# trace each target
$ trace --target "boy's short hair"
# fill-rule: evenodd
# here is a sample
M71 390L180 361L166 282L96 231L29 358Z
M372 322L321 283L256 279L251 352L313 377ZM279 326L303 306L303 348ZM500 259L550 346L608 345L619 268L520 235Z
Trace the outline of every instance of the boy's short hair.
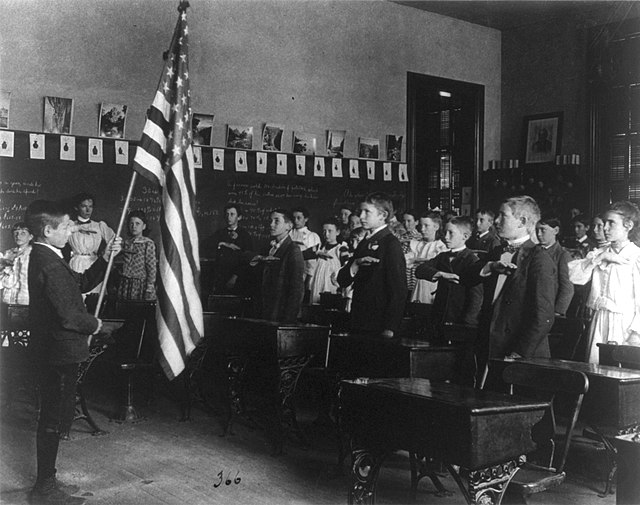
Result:
M583 214L580 214L571 218L570 223L571 226L575 226L578 222L579 223L583 224L586 228L590 227L592 223L592 219L590 217Z
M367 229L366 231L363 227L357 227L352 230L349 237L351 239L358 237L364 237L366 233Z
M557 215L553 214L543 214L538 222L538 224L545 225L547 225L553 228L556 227L561 230L561 222Z
M31 233L30 229L29 228L25 222L17 222L19 223L15 223L12 227L12 232L18 230L25 230Z
M519 218L524 217L527 221L527 227L533 227L540 219L540 209L536 201L531 197L527 195L523 195L519 196L511 197L503 201L503 203L511 208L514 217Z
M286 222L293 223L293 219L292 212L288 211L287 209L281 208L277 208L272 210L270 214L277 213L282 214Z
M435 222L441 229L442 227L442 217L439 211L425 211L420 215L420 219L424 218L428 218Z
M480 209L477 209L475 214L476 216L479 214L489 216L493 221L495 218L495 214L492 210L483 208L478 208Z
M238 215L239 216L243 215L242 214L242 210L239 204L235 203L229 203L223 207L223 213L232 208L235 208Z
M300 207L295 207L291 209L291 215L292 215L297 212L299 212L303 214L304 218L309 218L310 216L309 210L307 208L299 206Z
M338 208L338 210L347 210L353 213L353 209L351 205L347 204L341 204Z
M392 201L389 195L383 192L374 192L366 196L364 203L373 205L380 211L386 212L387 214L385 221L387 223L389 222L394 214L394 209Z
M49 225L56 229L68 213L62 204L57 202L44 200L36 200L29 205L25 213L25 221L29 229L36 239L40 239L44 238L44 228Z
M403 217L405 214L411 215L416 221L418 220L420 216L419 212L415 209L407 209L402 213Z
M453 225L460 229L463 233L465 232L471 235L473 232L473 223L471 219L467 216L453 216L447 223Z
M328 217L323 220L321 224L322 226L327 225L334 225L338 231L340 228L340 224L338 220L334 217Z

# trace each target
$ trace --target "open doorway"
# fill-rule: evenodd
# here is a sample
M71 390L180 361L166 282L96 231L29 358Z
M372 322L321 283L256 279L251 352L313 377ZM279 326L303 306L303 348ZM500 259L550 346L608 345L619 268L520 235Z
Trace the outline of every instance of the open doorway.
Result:
M483 157L484 86L476 84L408 72L407 77L407 157L412 173L413 182L409 197L410 204L421 211L438 207L442 210L450 210L456 214L471 215L479 203L478 184Z

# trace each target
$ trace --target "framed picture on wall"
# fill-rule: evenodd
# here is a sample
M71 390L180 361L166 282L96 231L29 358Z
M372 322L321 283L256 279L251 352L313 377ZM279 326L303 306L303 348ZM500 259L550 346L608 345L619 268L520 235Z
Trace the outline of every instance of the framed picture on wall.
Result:
M43 133L71 134L73 107L73 99L48 96L44 96Z
M213 126L214 116L213 114L209 114L193 113L192 125L193 145L202 145L207 146L211 145L212 130Z
M262 144L262 149L266 151L281 151L282 138L283 130L280 126L274 125L265 124L263 131Z
M5 91L0 90L0 128L8 129L9 125L10 105L10 98L11 92Z
M127 105L107 103L102 103L101 105L99 117L99 129L98 134L100 137L119 138L124 138L127 109Z
M344 153L344 147L346 132L346 130L327 130L327 139L326 144L327 156L334 157L343 157Z
M227 127L227 132L226 147L242 149L252 149L253 143L253 126L242 126L229 124Z
M378 159L379 157L379 139L359 137L358 154L359 158Z
M316 155L317 137L315 134L312 134L301 132L293 132L293 153L297 154L310 155Z
M525 164L544 163L555 161L555 156L560 153L561 148L562 130L563 112L550 113L527 116L524 117L523 132L523 158Z

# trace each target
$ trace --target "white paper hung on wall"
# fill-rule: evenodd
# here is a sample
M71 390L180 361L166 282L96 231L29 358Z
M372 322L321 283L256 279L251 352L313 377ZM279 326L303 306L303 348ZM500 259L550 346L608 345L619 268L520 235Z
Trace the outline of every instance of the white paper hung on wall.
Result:
M199 146L193 146L193 150L194 168L201 169L203 168L202 157L202 148Z
M286 154L278 154L276 160L277 165L276 168L276 173L279 175L287 175L287 159Z
M247 161L247 155L246 151L236 151L235 158L235 166L236 172L248 172Z
M69 161L75 161L76 157L76 145L74 136L70 136L60 135L60 160Z
M375 162L373 161L368 161L366 162L367 170L367 178L370 180L375 180Z
M399 165L399 181L402 182L407 182L410 180L408 179L407 164L405 163Z
M212 151L213 165L213 169L217 171L223 171L224 169L224 150L222 149L213 149Z
M391 163L383 163L383 180L386 181L392 181L392 174Z
M256 155L256 171L257 173L266 174L267 172L267 154L264 152L257 152Z
M88 162L93 163L103 163L103 142L101 139L89 138L88 143Z
M350 178L354 179L358 179L359 177L359 164L358 160L352 159L349 162L349 174Z
M0 131L0 156L7 157L14 157L14 131Z
M29 134L30 142L30 159L45 159L45 134L34 134Z
M114 145L115 153L115 160L116 164L123 165L128 165L129 157L129 142L121 140L116 140Z
M333 158L332 161L332 177L342 178L343 176L342 159L340 158Z
M314 162L314 170L313 172L315 177L325 177L325 161L323 157L315 157Z
M296 158L296 175L300 176L304 176L305 174L305 169L306 157L303 155L297 155Z

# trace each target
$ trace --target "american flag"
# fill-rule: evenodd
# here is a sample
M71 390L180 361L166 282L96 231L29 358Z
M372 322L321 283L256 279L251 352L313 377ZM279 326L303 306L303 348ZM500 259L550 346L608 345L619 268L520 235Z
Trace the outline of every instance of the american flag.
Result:
M178 8L180 13L169 50L165 55L165 65L154 100L149 110L142 137L135 156L133 167L137 172L154 182L162 188L162 210L160 218L161 240L157 294L156 320L161 351L161 364L168 378L173 379L184 369L186 360L204 333L199 284L200 273L197 231L195 221L195 180L192 141L190 97L188 63L188 32L186 10L188 3L183 1Z

